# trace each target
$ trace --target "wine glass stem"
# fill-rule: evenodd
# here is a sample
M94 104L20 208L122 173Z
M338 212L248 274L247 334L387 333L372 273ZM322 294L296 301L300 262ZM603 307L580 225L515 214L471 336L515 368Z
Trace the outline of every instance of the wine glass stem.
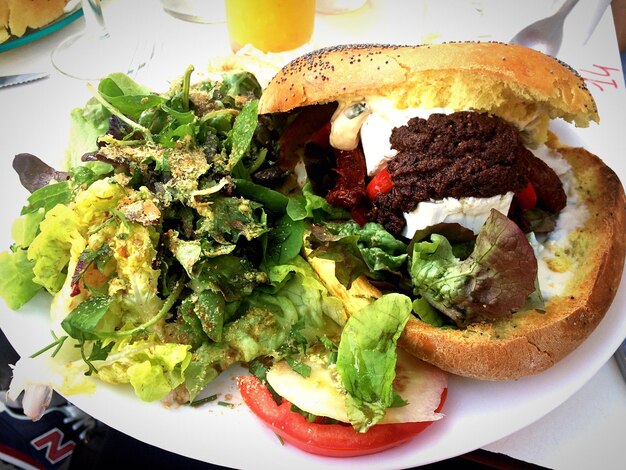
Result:
M85 19L87 31L98 31L100 35L104 37L108 36L107 28L104 19L100 0L82 0L83 12Z

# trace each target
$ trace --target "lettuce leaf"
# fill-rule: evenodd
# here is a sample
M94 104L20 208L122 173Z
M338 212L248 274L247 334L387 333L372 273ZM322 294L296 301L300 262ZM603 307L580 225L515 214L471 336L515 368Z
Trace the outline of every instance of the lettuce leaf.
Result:
M50 210L40 225L40 232L30 245L28 249L28 259L34 262L33 267L33 282L41 285L52 294L56 294L61 289L67 276L66 267L70 259L70 252L73 247L81 251L84 246L85 241L78 230L78 222L75 213L67 206L60 204Z
M329 295L322 283L317 279L310 265L300 257L295 257L290 264L271 267L268 274L273 287L265 290L257 289L242 303L241 316L235 320L223 326L221 341L205 343L194 351L192 362L189 367L185 384L192 400L205 385L218 376L220 372L238 362L248 362L263 356L283 357L294 352L303 341L310 344L323 335L334 337L339 335L339 327L331 318L339 316L334 310L342 308L339 300Z
M342 219L349 219L351 215L344 209L335 207L331 205L322 197L315 194L312 189L311 184L308 180L302 189L302 195L290 198L287 207L287 213L292 220L296 221L311 218L315 220Z
M352 282L362 274L375 278L384 272L389 273L399 273L406 265L408 257L406 244L392 236L382 225L370 222L361 226L354 221L342 222L328 222L312 225L309 241L314 249L309 256L335 260L335 276L346 288L350 288Z
M27 258L26 250L18 249L14 252L0 252L0 294L11 309L16 310L20 308L35 296L41 289L41 285L33 281L33 262Z
M27 249L36 236L39 230L39 225L45 215L45 210L36 210L20 217L13 222L12 229L12 236L14 243L10 251L0 252L0 295L11 309L17 310L29 301L42 289L42 285L33 280L35 276L33 270L35 262L27 257Z
M342 332L338 350L336 366L347 392L346 405L350 422L357 431L364 432L383 418L387 408L400 404L401 400L393 388L393 383L397 358L396 343L408 320L412 309L412 303L409 297L394 293L385 295L356 313L349 318Z
M431 234L431 241L416 242L413 249L410 271L415 294L423 296L429 303L452 319L460 326L464 325L467 321L478 318L494 318L510 314L514 311L523 307L528 296L535 291L535 284L537 273L537 263L533 250L526 237L516 224L498 211L493 210L477 237L474 249L468 258L462 261L454 256L451 245L445 237L437 234Z
M86 153L96 150L99 137L107 132L109 125L109 118L112 114L93 97L81 108L76 108L71 111L70 118L70 132L69 145L66 150L65 157L65 168L71 168L77 166L81 163L81 157Z
M189 365L191 360L190 346L186 345L170 343L158 343L148 340L128 344L123 342L112 351L104 362L96 364L98 377L105 382L113 384L128 383L132 385L137 396L144 401L153 401L161 399L184 381L185 372Z

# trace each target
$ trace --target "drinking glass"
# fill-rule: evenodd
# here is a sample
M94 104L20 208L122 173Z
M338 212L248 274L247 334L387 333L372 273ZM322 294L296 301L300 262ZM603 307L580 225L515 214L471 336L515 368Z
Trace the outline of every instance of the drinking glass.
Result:
M310 41L314 28L315 6L315 0L226 0L226 16L232 51L236 51L248 44L264 52L277 52L290 51L302 47Z
M113 72L121 72L133 75L149 61L154 52L154 44L146 43L145 38L139 39L118 33L112 34L105 23L100 0L82 0L82 7L85 20L85 26L84 30L65 39L53 51L51 57L54 67L65 75L82 80L97 80Z

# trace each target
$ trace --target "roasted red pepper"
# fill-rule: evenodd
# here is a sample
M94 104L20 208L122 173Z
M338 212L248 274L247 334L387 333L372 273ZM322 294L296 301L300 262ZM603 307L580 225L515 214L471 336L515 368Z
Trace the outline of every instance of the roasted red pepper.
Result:
M393 183L390 175L386 168L385 168L374 176L368 184L366 189L366 193L370 201L374 201L379 194L383 194L388 192L393 188Z
M538 198L534 187L530 181L525 188L521 191L515 194L515 198L517 199L519 205L522 210L528 210L532 209L536 206Z

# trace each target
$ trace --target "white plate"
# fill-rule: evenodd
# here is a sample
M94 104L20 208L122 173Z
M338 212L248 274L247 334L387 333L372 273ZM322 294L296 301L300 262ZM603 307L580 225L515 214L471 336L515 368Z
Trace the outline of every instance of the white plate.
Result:
M513 382L495 383L450 377L448 400L444 408L445 418L434 424L408 444L377 455L348 459L334 459L311 456L287 445L281 445L277 437L254 417L240 401L233 378L242 370L229 371L210 386L209 394L218 393L219 399L236 403L234 408L225 408L214 402L195 408L183 406L168 408L159 403L143 403L127 388L98 384L96 394L70 396L70 400L84 411L108 425L139 440L181 455L224 466L239 468L321 468L360 468L364 469L405 468L431 463L463 454L507 436L539 419L565 401L589 380L609 358L626 333L626 318L623 314L626 300L626 288L622 287L615 302L597 329L578 349L552 368L538 375ZM45 298L41 295L34 303L18 313L3 309L0 315L0 327L20 353L33 351L49 341ZM234 442L245 443L245 452L232 452Z
M96 394L71 396L70 400L86 412L108 425L139 440L188 457L228 467L243 468L353 468L357 466L363 469L407 468L443 460L477 449L516 432L541 418L572 396L603 366L626 335L626 289L624 280L613 305L594 333L575 351L552 368L536 376L505 383L483 382L454 377L450 378L448 399L444 411L446 418L435 423L408 444L377 455L350 459L334 459L311 456L287 445L283 446L274 434L263 425L241 404L231 409L222 407L213 402L198 408L180 407L169 409L158 403L143 403L127 389L99 384ZM9 247L9 227L27 196L10 167L10 156L19 152L30 151L51 162L59 161L66 141L69 108L84 103L88 95L78 81L71 83L59 77L51 77L50 82L15 89L0 95L3 109L12 109L11 119L3 123L3 135L12 137L0 139L0 177L3 199L0 215L0 251ZM603 157L625 182L626 164L624 160L623 113L626 108L622 79L618 91L610 89L602 93L594 88L603 124L574 133L568 126L558 125L559 133L567 143L583 145ZM47 324L47 300L42 296L19 312L11 312L0 301L0 327L21 355L28 355L50 342ZM611 48L590 47L576 50L570 57L580 59L580 63L570 61L577 69L590 68L590 64L611 65L616 54L615 38L611 31ZM212 392L220 393L220 399L240 403L233 378L237 371L232 371L211 385ZM598 30L600 40L610 34L605 28ZM82 94L77 97L73 92L80 89Z
M400 468L422 465L454 457L484 446L515 432L541 418L566 400L588 381L610 357L626 334L626 289L624 280L613 305L594 333L575 351L552 368L538 375L511 382L485 382L450 376L448 400L443 410L447 417L432 425L408 444L377 455L348 459L335 459L312 456L280 443L277 437L254 417L241 402L234 379L242 370L237 368L226 373L210 386L209 394L218 393L220 400L236 403L235 408L226 408L214 402L195 408L184 406L169 408L160 403L144 403L134 396L132 389L98 384L96 394L70 396L70 400L86 412L106 424L139 440L188 457L224 466L239 468L320 468L352 468L356 465L363 469ZM48 298L41 294L19 312L10 311L3 305L0 314L0 327L20 354L27 355L50 342L47 314ZM23 201L12 197L7 208L0 213L0 226L8 228ZM245 452L232 452L234 442L245 443ZM3 180L9 185L15 185L4 174ZM558 132L567 133L565 128ZM577 138L569 135L568 140Z

